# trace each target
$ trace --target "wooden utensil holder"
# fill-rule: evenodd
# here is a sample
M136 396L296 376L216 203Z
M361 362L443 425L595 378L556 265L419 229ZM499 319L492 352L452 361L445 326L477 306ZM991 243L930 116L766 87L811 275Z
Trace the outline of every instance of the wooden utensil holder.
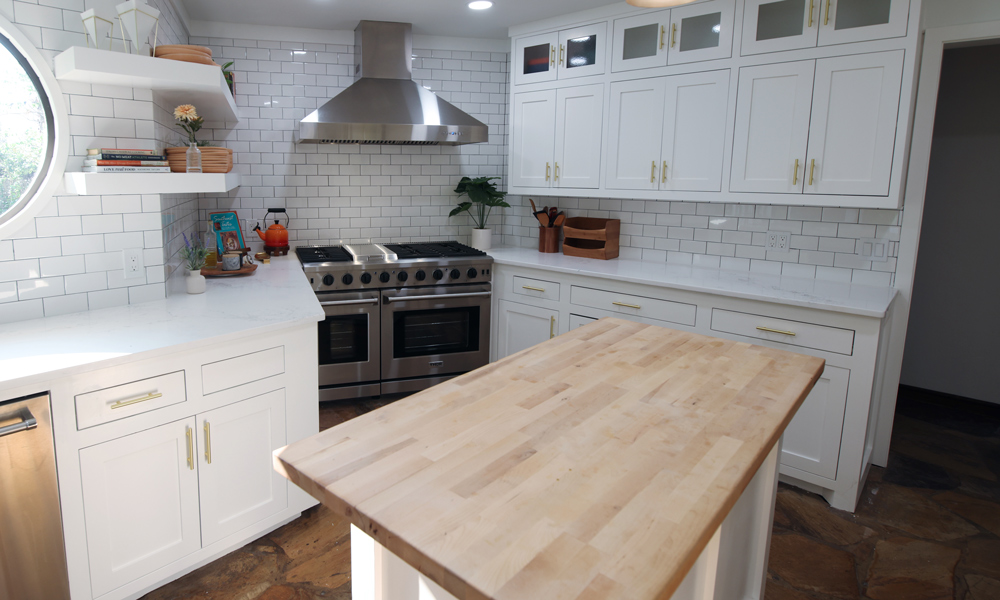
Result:
M559 253L559 240L561 227L539 227L539 253Z
M564 225L563 255L605 260L617 258L619 254L620 230L620 220L582 217L567 218Z

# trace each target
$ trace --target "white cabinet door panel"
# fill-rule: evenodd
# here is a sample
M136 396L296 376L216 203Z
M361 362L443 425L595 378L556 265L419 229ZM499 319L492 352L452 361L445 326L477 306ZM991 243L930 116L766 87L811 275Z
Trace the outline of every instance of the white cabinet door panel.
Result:
M905 36L907 31L910 0L823 0L823 17L819 32L819 45L829 45Z
M669 77L665 78L664 125L662 139L661 189L676 191L720 191L721 187L729 95L730 71L724 70Z
M287 504L287 481L273 468L272 453L285 445L285 413L284 390L277 390L199 415L197 426L202 519L203 543L208 546L243 528L284 509Z
M614 20L614 35L612 61L612 72L617 72L667 66L669 48L667 38L667 33L670 26L670 10L663 10Z
M556 110L556 90L548 90L536 92L514 94L511 163L511 185L522 187L547 187L551 186L552 164L554 153Z
M673 65L708 60L731 58L732 51L735 5L734 0L712 0L673 9L671 13L669 64Z
M794 62L742 68L740 72L737 101L737 113L730 190L743 192L802 193L808 139L815 61Z
M557 95L556 107L555 156L555 168L553 174L553 184L557 187L598 189L600 184L601 157L603 128L604 84L594 85L559 89Z
M498 360L546 341L558 333L558 311L503 300L499 300L498 337Z
M549 33L518 39L515 43L515 55L511 66L515 85L553 81L557 78L556 60L558 37L558 33Z
M610 135L605 186L609 189L627 189L654 190L658 189L663 120L664 78L654 78L613 83L611 88Z
M185 556L201 548L199 521L198 479L195 466L193 435L196 421L192 418L167 424L83 449L79 452L92 591L96 598Z
M849 370L828 365L813 389L807 397L786 430L783 437L781 463L831 480L836 479L850 375Z
M594 24L580 27L559 32L558 64L558 80L605 74L606 67L607 22L601 22Z
M746 0L744 11L742 46L742 54L746 55L809 48L817 46L820 18L820 0Z
M852 195L888 195L897 124L904 51L896 51L817 60L812 123L810 129L806 193Z

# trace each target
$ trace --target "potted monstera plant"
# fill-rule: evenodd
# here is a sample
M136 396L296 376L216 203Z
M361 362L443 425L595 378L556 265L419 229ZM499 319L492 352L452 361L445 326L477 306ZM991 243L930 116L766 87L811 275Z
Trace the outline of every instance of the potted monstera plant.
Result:
M491 248L492 229L487 228L487 222L493 208L507 208L511 207L504 199L508 192L498 191L493 181L501 177L481 177L475 178L463 177L454 191L461 197L467 196L469 200L460 203L456 208L452 210L449 216L453 217L463 212L468 211L474 222L471 246L484 251Z

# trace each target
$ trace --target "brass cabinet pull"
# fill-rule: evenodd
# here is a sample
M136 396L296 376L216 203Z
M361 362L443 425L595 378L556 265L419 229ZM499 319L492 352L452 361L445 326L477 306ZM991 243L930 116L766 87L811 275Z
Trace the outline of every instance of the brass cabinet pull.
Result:
M560 45L560 51L559 64L561 65L565 65L565 46L561 44Z
M113 410L139 403L144 402L162 397L162 393L150 393L145 396L128 400L118 401L112 404L110 408Z
M546 181L550 181L551 175L551 165L547 161L546 166L546 175L545 179Z
M677 25L673 23L672 28L672 33L671 48L675 47L676 43Z
M205 443L206 441L205 457L207 464L212 464L211 435L210 424L207 420L204 423Z
M556 66L556 62L555 55L556 50L554 45L550 45L550 63L551 67L555 67Z
M814 16L814 0L810 0L809 8L808 23L808 28L812 28L814 20L813 14Z
M809 181L808 185L813 187L814 183L814 179L815 163L815 159L812 159L810 168Z
M656 181L656 167L657 169L656 161L652 161L651 173L650 183L655 183Z
M824 25L829 25L829 21L831 4L831 0L827 0L826 5L825 16L824 21Z
M796 333L788 331L780 330L769 328L762 326L757 326L756 329L761 331L780 334L795 337Z
M662 174L662 183L667 183L667 181L668 165L666 161L663 161Z
M186 432L187 452L187 465L190 470L194 470L193 447L193 442L192 429L189 427L185 427Z
M661 50L664 48L665 44L665 40L666 28L662 25L661 24L660 31L660 40L659 49Z
M799 159L796 159L794 164L793 181L793 185L797 185L798 181L797 176L798 178L798 172L800 163Z
M556 319L553 315L551 318L550 316L550 338L551 340L554 336L554 331Z
M537 291L542 293L546 292L544 288L540 288L529 286L522 286L522 288L528 290Z
M554 181L558 181L559 179L559 168L558 162L555 162L554 177Z
M640 305L636 305L623 303L619 302L613 302L612 304L616 306L630 308L639 310L641 307Z

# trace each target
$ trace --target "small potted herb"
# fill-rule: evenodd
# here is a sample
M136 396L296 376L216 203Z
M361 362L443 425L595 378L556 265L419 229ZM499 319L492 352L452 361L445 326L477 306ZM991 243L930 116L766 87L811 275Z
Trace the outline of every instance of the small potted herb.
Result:
M184 262L183 266L187 269L186 287L188 294L199 294L205 292L206 288L206 283L205 278L200 271L205 264L208 253L207 249L203 244L198 236L193 236L194 240L193 243L184 233L183 235L185 246L181 248L179 253Z
M501 179L497 177L479 177L474 179L467 177L463 177L454 191L461 197L468 196L469 201L461 202L448 216L453 217L467 210L474 221L471 246L484 251L491 249L491 236L492 230L486 227L489 216L493 208L510 208L509 204L503 200L508 192L497 191L496 185L491 181Z

